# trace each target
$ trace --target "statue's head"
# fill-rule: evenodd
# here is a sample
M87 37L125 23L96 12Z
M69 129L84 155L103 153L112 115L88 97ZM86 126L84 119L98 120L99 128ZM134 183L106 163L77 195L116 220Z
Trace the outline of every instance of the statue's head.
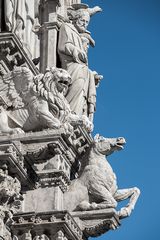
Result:
M83 9L80 9L76 11L75 18L73 21L73 23L75 27L78 31L80 33L82 33L86 31L90 21L90 17L89 12Z
M86 32L88 25L90 21L90 17L96 13L102 11L102 9L101 8L97 6L93 8L89 8L88 5L80 3L81 4L74 4L69 8L67 12L68 14L69 19L70 19L75 27L78 31L79 33L83 33Z
M64 94L68 89L69 84L70 86L71 81L71 77L69 73L65 70L60 68L58 68L53 67L48 69L47 70L45 74L43 79L45 86L46 89L51 92L54 92L55 85L58 91Z
M59 92L63 92L63 93L67 91L68 89L69 84L70 86L71 81L71 77L69 73L66 70L59 68L60 69L56 68L56 71L52 74L54 74L55 81L57 89Z

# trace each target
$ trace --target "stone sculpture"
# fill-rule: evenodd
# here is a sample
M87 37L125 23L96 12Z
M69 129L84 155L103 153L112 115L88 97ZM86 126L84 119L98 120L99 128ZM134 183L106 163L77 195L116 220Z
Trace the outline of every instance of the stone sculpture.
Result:
M10 111L6 111L2 105L0 115L1 119L0 130L3 133L19 133L23 132L22 129L25 131L41 130L45 128L50 128L55 129L59 128L63 125L67 129L73 130L69 123L76 122L81 122L85 125L88 130L92 130L92 124L84 116L80 117L76 115L71 113L70 107L67 101L64 96L64 92L67 91L69 85L71 80L70 75L66 71L62 69L52 68L47 71L44 76L42 73L34 77L30 70L25 67L17 67L14 71L0 79L0 93L1 97L9 108L14 109ZM11 128L8 122L8 118L14 122L19 125L19 128Z
M13 240L32 240L33 239L31 234L32 233L28 232L24 234L18 238L17 236L13 236Z
M93 127L93 120L96 104L96 90L102 78L97 72L89 70L88 49L95 46L95 42L87 29L91 16L101 11L100 7L89 8L87 4L82 4L80 0L1 0L0 5L0 131L0 238L7 240L47 240L51 239L62 240L85 240L89 237L96 237L108 231L120 227L120 219L130 216L140 194L139 188L118 189L116 176L106 157L115 151L123 149L125 138L105 138L97 135L94 139L91 134ZM118 209L118 202L129 198L128 204ZM41 50L39 52L39 41ZM36 54L40 52L40 57Z
M121 209L118 213L120 218L123 218L129 216L134 208L136 202L138 198L140 193L139 189L135 187L127 189L118 189L117 183L116 176L108 162L105 157L113 153L114 151L123 149L123 145L125 144L125 138L105 138L97 135L92 145L88 151L82 159L81 158L82 167L80 175L77 179L72 182L69 188L69 191L65 193L65 199L66 209L71 211L76 210L82 210L80 211L98 209L112 208L116 208L118 202L130 198L130 200L127 206ZM72 202L69 200L72 199Z
M87 5L81 4L75 4L68 11L69 16L73 23L63 23L60 29L58 49L62 66L62 68L66 69L70 74L72 79L71 84L66 95L66 99L67 99L70 105L72 111L81 116L83 114L89 117L90 120L93 121L93 115L95 110L96 100L96 86L97 82L96 79L101 79L101 77L94 71L89 70L88 65L87 49L90 43L94 46L94 42L90 36L89 32L86 30L90 20L90 16L102 10L98 6L90 10Z
M34 32L35 26L39 25L38 16L38 7L40 0L23 0L19 1L15 0L5 0L4 2L5 22L7 29L12 32L15 32L16 34L20 39L26 48L27 49L29 50L32 55L32 57L36 57L38 51L34 51L37 49L37 45L35 49L35 44L38 45L38 38Z
M3 236L5 240L11 240L11 235L8 228L11 224L12 223L12 219L13 213L16 213L20 206L22 198L20 194L21 187L20 183L17 178L12 178L12 177L8 175L7 170L3 171L4 170L0 169L0 236Z

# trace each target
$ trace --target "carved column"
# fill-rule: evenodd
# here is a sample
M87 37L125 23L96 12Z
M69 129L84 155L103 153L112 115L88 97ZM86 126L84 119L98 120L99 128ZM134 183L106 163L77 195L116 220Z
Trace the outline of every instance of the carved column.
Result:
M49 67L56 66L57 60L56 48L57 46L57 34L59 26L58 24L57 17L57 12L61 5L60 1L56 0L55 1L51 0L41 0L40 5L40 18L41 26L40 43L40 51L41 55L40 60L40 70L41 72L45 72L46 68Z
M48 67L57 66L57 45L58 33L61 22L66 20L67 16L67 12L66 11L67 7L72 5L73 4L79 3L82 1L78 0L67 1L65 0L41 0L40 3L40 21L41 25L40 34L40 55L41 53L40 60L40 72L45 72L46 68Z
M2 27L2 1L0 1L0 32L3 30L1 29Z

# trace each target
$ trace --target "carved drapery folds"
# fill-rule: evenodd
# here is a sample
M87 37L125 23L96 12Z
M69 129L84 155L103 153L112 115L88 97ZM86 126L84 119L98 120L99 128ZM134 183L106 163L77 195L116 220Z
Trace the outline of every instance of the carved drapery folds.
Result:
M39 51L38 47L39 43L38 36L35 34L36 30L35 30L37 25L39 24L38 19L38 11L39 0L23 0L19 1L5 0L4 3L4 20L5 28L7 31L15 33L18 37L22 43L24 48L26 48L27 53L30 54L30 57L35 58L35 57L39 57Z
M118 189L116 176L105 156L111 155L115 151L123 149L125 138L107 138L97 135L94 139L91 134L93 130L94 115L96 108L97 87L103 77L89 68L88 49L95 46L95 42L87 28L91 18L95 14L103 10L97 6L92 8L78 0L2 0L0 4L0 129L0 236L6 240L85 240L89 237L96 237L112 229L117 229L120 225L120 219L128 217L133 210L140 193L139 188ZM129 198L128 204L117 211L117 202Z
M71 22L67 23L63 23L60 29L59 38L58 50L62 67L70 73L72 81L67 93L66 94L66 98L71 106L71 110L80 116L84 114L88 117L91 122L93 122L93 117L96 105L96 88L97 82L96 78L100 80L103 76L100 76L94 71L89 70L88 65L88 59L87 54L89 45L94 46L94 41L87 30L88 25L90 20L90 16L94 15L97 11L98 12L102 10L98 7L91 9L87 7L89 6L82 4L75 4L72 8L68 10L68 16Z

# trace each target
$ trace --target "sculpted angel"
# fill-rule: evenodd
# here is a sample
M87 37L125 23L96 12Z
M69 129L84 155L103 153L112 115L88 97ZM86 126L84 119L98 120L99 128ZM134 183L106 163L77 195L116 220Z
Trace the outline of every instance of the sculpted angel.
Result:
M41 74L34 76L28 68L24 67L17 67L12 72L0 79L0 92L1 102L4 102L1 107L0 118L4 121L0 121L0 129L2 133L9 133L22 132L22 128L25 131L31 131L42 130L46 128L50 128L55 129L60 128L62 125L66 128L71 128L70 123L73 121L78 121L81 119L76 115L71 113L70 107L67 101L64 96L64 94L67 90L71 80L71 78L67 71L63 70L64 69L50 68L45 74ZM6 106L7 110L5 110L3 106ZM7 124L4 122L7 121Z

